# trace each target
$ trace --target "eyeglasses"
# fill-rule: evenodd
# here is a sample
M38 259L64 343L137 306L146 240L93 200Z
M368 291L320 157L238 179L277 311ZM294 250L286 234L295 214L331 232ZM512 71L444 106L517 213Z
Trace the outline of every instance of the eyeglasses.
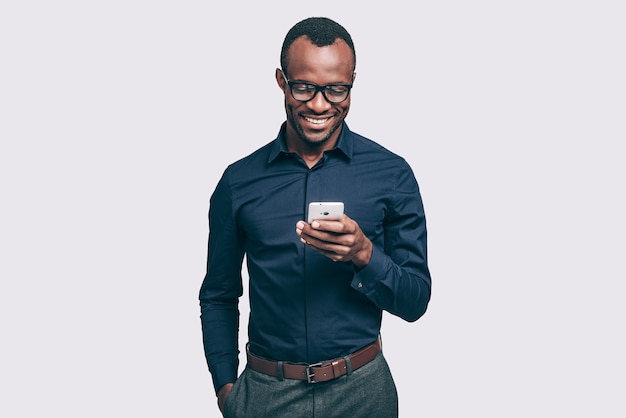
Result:
M330 84L321 86L316 84L299 81L289 81L283 72L283 77L289 86L292 97L296 100L303 102L307 102L311 100L321 91L326 100L331 103L340 103L345 101L348 97L353 84Z

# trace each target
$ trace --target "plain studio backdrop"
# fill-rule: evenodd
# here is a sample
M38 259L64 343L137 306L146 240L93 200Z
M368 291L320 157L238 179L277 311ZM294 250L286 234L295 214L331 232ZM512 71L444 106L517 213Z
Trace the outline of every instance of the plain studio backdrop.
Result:
M293 23L310 16L329 16L351 31L357 51L357 76L347 123L353 129L408 159L419 181L427 215L433 294L428 313L415 324L384 315L383 345L398 387L402 417L626 417L624 278L625 188L624 150L626 102L625 11L621 1L459 1L375 3L326 1L311 2L87 1L4 1L0 7L0 180L1 184L0 415L4 417L218 417L215 396L203 354L197 296L206 266L208 199L225 167L273 139L284 119L283 97L274 79L283 37ZM247 293L241 303L243 344L247 322Z

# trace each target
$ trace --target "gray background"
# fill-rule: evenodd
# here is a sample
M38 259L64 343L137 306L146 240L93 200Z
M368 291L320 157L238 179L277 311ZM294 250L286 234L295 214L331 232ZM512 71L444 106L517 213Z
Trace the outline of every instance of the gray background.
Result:
M282 96L273 78L284 33L298 20L319 14L336 19L352 33L357 50L357 76L348 123L354 129L406 157L418 177L427 213L434 298L426 315L413 325L386 315L383 328L384 347L399 389L402 417L625 417L624 302L624 171L625 107L624 7L620 1L494 1L380 2L376 3L325 1L298 3L283 1L217 3L202 1L4 1L0 7L0 177L1 187L0 344L0 415L7 417L196 417L219 416L202 349L197 294L205 271L208 198L226 165L273 139L284 116Z

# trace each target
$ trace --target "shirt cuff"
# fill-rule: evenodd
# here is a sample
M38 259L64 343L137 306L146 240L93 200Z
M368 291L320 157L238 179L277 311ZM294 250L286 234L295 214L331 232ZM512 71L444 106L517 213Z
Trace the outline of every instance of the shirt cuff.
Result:
M236 379L237 375L237 366L227 363L220 363L212 366L210 370L212 376L214 388L217 396L217 391L224 385L228 383L234 383Z
M373 246L371 258L367 266L366 266L355 274L352 280L351 285L354 289L366 295L374 291L375 288L381 277L386 277L386 272L389 268L388 263L389 262L387 257L384 253Z

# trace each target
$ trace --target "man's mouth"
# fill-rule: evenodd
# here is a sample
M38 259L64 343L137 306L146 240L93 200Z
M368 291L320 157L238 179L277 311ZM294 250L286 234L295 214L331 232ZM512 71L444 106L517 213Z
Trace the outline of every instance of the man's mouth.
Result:
M313 118L304 116L303 118L308 122L315 125L321 125L325 123L330 119L329 117L323 118Z

